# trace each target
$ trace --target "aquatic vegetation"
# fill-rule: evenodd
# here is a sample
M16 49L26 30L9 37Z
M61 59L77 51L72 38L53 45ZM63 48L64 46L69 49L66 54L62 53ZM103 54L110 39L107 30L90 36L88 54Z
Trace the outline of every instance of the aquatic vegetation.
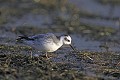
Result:
M110 51L110 46L106 44L109 42L113 42L113 44L117 44L119 49L119 33L118 35L119 30L115 29L114 27L112 28L108 26L101 26L91 25L80 23L80 19L81 17L85 18L100 19L118 21L119 17L107 17L96 14L92 14L87 12L82 12L74 5L70 3L67 3L68 0L60 1L62 0L0 0L0 25L1 23L0 30L0 79L7 80L40 80L38 79L46 80L50 80L48 79L55 80L119 80L120 78L120 65L117 64L120 62L120 52L114 51ZM31 58L30 53L31 52L37 51L28 46L27 46L20 44L16 44L15 40L18 36L19 35L28 35L28 36L40 33L46 33L48 32L61 33L76 34L86 38L86 40L94 40L103 42L104 44L101 43L98 47L102 50L98 52L96 51L83 50L78 52L77 53L68 49L60 49L60 51L53 53L51 53L53 57L49 60L47 60L41 55ZM21 20L24 22L24 19L20 19L23 17L29 15L27 14L32 14L29 16L34 18L34 15L42 15L49 16L51 21L49 25L46 20L42 25L35 27L37 26L22 23L18 26L15 25ZM114 3L119 4L119 0L99 0L99 2L107 4L110 3ZM90 60L91 57L94 60Z
M33 80L38 79L44 79L42 80L50 79L57 80L55 79L66 80L72 80L77 79L86 80L90 80L90 79L94 80L98 79L97 80L101 79L108 80L115 80L115 79L120 77L119 75L120 71L120 67L116 65L120 59L120 57L113 52L94 52L82 51L79 53L69 53L71 54L75 54L77 59L81 59L78 61L82 63L78 66L82 65L87 66L82 69L77 68L79 69L73 68L77 66L77 64L75 63L67 62L67 63L63 61L64 62L55 62L51 60L45 60L47 59L41 56L31 58L30 55L22 54L24 53L20 51L24 51L25 53L29 53L27 52L31 49L29 47L25 47L16 45L17 46L0 45L0 78L3 79L23 79L29 79ZM87 58L84 56L80 56L84 54L88 55L94 59L91 61ZM89 74L89 72L93 72L97 74L96 76L93 76ZM2 54L4 53L8 53L9 50L9 54ZM66 57L70 57L72 55L69 55ZM102 75L100 78L100 74ZM106 76L108 77L103 77Z

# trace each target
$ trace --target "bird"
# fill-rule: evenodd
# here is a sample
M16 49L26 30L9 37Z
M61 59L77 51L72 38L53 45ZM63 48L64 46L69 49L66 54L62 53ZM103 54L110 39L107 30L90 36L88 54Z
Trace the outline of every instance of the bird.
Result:
M45 55L47 59L48 57L47 53L49 52L53 52L56 51L61 47L63 46L61 45L67 44L65 45L70 45L70 46L74 51L75 49L74 48L71 44L72 39L70 35L66 35L56 36L55 34L51 33L47 33L43 34L39 34L32 36L27 37L29 36L18 36L20 37L16 39L18 43L19 42L22 43L36 49L40 51L45 52Z

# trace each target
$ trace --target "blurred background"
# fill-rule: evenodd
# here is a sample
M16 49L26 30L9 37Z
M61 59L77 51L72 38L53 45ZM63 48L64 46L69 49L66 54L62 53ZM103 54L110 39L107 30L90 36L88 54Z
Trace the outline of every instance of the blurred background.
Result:
M70 34L72 37L74 46L81 50L99 51L104 50L116 51L120 51L120 5L120 1L118 0L0 0L0 44L6 44L10 45L15 43L15 39L20 35L26 35L28 36L37 34L42 33L52 32L56 34Z
M48 80L52 77L53 79L64 80L80 80L78 79L85 80L120 80L120 0L0 0L0 80L2 76L2 78L6 80L19 80L17 79L24 80L38 80L42 78L44 80ZM53 57L49 60L43 61L41 55L39 62L35 60L30 59L29 57L23 56L22 57L17 54L21 53L22 54L26 53L30 54L31 49L24 45L16 44L16 38L21 35L31 36L36 34L47 33L51 33L58 35L65 34L69 34L72 38L72 43L76 49L80 51L80 53L73 52L70 48L66 47L58 50L52 54ZM92 61L83 55L89 55L93 59ZM11 56L3 54L16 54ZM33 54L36 50L32 50Z

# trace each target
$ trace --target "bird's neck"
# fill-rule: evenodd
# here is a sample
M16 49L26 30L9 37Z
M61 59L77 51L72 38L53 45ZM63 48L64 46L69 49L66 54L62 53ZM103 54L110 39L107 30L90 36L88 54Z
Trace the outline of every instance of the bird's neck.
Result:
M63 44L64 37L62 36L61 35L59 44L62 46L64 43Z

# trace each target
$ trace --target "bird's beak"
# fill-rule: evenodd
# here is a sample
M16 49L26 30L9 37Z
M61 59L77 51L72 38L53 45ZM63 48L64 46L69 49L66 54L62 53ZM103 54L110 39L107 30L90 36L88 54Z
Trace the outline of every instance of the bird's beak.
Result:
M79 52L70 44L70 47L77 53ZM91 60L94 60L92 58L87 55L84 55Z
M70 47L76 52L75 48L70 44Z

